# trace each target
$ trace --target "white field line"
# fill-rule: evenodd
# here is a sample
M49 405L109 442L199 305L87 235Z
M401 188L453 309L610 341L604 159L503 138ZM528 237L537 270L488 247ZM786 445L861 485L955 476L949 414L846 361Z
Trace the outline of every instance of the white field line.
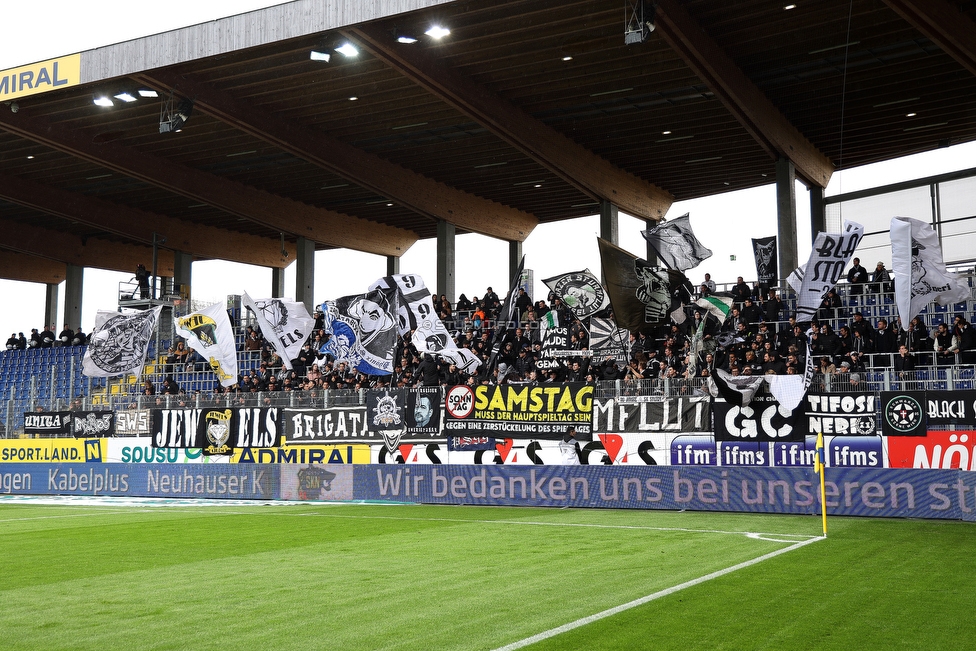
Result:
M757 564L783 554L793 551L811 543L825 539L822 537L814 537L810 539L798 542L788 547L768 553L758 557L651 594L632 601L577 620L498 648L492 651L513 651L546 640L564 633L664 597Z

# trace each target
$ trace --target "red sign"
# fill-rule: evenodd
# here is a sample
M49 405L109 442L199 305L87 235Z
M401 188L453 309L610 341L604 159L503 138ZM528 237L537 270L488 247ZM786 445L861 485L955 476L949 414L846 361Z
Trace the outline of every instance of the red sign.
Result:
M926 468L976 470L976 431L928 431L926 438L887 436L888 448L889 468Z

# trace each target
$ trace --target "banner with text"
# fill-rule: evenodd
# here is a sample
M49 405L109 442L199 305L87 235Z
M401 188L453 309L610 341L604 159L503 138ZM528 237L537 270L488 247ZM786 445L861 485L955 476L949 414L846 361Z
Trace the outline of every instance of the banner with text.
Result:
M452 386L447 390L445 410L445 432L448 436L477 434L499 437L532 438L556 440L562 438L569 426L576 427L578 440L591 440L594 385L585 383L554 383L538 385L483 385L472 387L465 385Z

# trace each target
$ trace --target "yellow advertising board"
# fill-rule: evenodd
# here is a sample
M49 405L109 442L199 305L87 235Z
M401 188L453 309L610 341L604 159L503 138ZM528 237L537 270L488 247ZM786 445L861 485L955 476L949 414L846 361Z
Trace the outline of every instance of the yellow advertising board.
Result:
M75 54L0 71L0 101L8 101L27 96L73 86L80 84L81 54Z
M29 463L33 462L46 463L71 463L102 462L102 439L75 439L18 439L0 440L0 462L11 463Z
M302 444L300 445L286 445L276 448L236 448L233 454L232 461L236 463L274 463L297 464L370 464L370 446L363 444L342 444L330 445Z

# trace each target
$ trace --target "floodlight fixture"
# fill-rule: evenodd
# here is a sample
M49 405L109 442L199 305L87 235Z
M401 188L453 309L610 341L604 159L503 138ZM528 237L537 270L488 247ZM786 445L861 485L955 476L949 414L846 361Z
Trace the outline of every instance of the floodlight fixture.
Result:
M192 113L193 105L193 101L187 98L181 100L174 106L175 99L171 93L169 97L163 105L161 109L159 128L159 133L179 132Z
M98 96L93 99L93 103L98 106L103 107L113 107L114 103L111 98L104 96Z
M316 51L314 50L310 52L310 60L328 63L331 59L331 55L327 52Z
M644 0L628 0L625 6L625 24L624 41L625 45L639 44L644 42L655 29L656 3L651 5L649 9L646 8Z
M416 43L418 39L407 35L401 35L397 37L397 42L404 44L411 44Z
M158 98L158 92L154 90L150 89L139 89L137 92L140 97L147 98Z
M348 58L352 58L358 56L359 50L355 46L348 42L344 42L340 47L335 48L335 51L340 53Z
M113 96L116 97L115 98L126 103L131 103L137 101L137 98L130 93L126 92L122 92Z
M439 25L433 25L424 33L436 40L439 40L451 33L449 29Z

